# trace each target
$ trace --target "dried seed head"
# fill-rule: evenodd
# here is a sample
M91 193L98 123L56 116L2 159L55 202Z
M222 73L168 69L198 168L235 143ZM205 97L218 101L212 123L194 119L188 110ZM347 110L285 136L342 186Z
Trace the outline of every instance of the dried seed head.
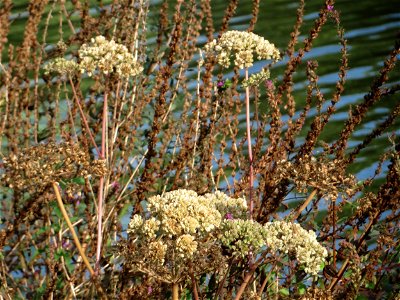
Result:
M73 143L52 143L42 144L27 148L16 154L12 152L8 157L4 159L4 166L5 172L3 180L5 185L16 190L31 192L44 190L51 182L72 179L78 177L85 177L89 175L98 177L106 174L106 169L104 161L91 161L89 155L80 145Z
M327 159L323 156L317 157L307 155L299 159L295 164L286 160L278 161L276 169L277 178L284 179L291 179L295 185L297 190L302 193L306 193L310 187L318 189L322 195L328 199L335 200L340 192L349 197L353 195L357 186L356 179L353 175L349 175L345 173L345 169L340 166L344 165L340 161Z

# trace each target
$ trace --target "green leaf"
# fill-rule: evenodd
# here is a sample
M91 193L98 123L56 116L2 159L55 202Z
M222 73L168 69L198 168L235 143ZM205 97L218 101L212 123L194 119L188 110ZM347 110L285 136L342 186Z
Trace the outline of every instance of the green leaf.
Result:
M59 207L58 206L58 205L55 201L51 203L50 206L52 207L52 211L54 212L59 219L62 219L63 217Z
M61 188L61 189L65 189L67 186L66 182L65 182L61 180L60 180L59 184Z
M279 293L286 296L289 296L290 292L289 294L289 289L285 288L283 288L279 290Z
M54 256L54 257L57 261L61 259L60 258L65 256L66 254L66 252L64 251L65 250L60 248L56 250Z
M375 284L372 282L367 282L365 285L366 288L371 289L375 288Z
M74 178L70 181L73 183L80 185L85 185L85 181L84 177L78 177Z
M299 283L298 286L298 291L300 295L306 294L305 293L307 288L305 284L301 283Z
M223 89L227 89L227 88L231 87L232 83L230 79L226 79L223 86Z

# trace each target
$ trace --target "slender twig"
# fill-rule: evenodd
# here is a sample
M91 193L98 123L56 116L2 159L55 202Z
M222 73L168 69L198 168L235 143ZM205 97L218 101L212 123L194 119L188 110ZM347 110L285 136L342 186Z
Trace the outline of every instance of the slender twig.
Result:
M265 278L259 290L258 295L261 298L262 295L266 285L268 282L273 271L276 267L278 262L278 260L275 260L275 261L268 274Z
M70 84L73 92L74 97L80 112L81 117L87 132L93 145L96 150L97 153L100 157L100 152L97 146L91 131L88 124L87 120L84 113L78 96L73 82L71 77L69 77Z
M358 240L356 248L358 251L358 249L362 244L364 240L369 233L372 226L376 221L381 211L377 211L374 216L370 221L359 240ZM328 288L329 291L332 290L342 277L347 268L349 264L350 260L348 257L343 263L341 268L338 273L336 278L333 279L329 287Z
M317 193L317 189L314 189L310 194L305 201L293 216L291 219L292 223L293 222L298 218L301 213L308 205Z
M98 215L97 238L96 259L96 263L95 267L96 271L99 271L99 266L101 253L102 239L102 224L104 189L104 184L105 178L102 176L99 183L98 198ZM101 159L105 159L106 155L106 139L107 135L106 132L107 128L108 100L108 94L109 93L105 92L104 97L103 111L102 126L102 133L101 150L100 155Z
M57 202L63 216L69 228L76 246L80 255L81 255L83 261L87 267L92 277L96 274L95 273L88 260L88 259L85 254L77 236L74 228L66 211L59 191L58 184L54 181L52 185L56 196L56 198Z
M251 134L250 113L250 93L248 85L246 88L246 123L247 131L248 151L250 168L249 173L249 207L250 219L252 219L253 215L253 208L254 206L252 194L254 183L253 164L252 147ZM246 68L245 71L245 76L246 82L248 79L248 68Z
M200 81L201 65L200 61L203 59L201 49L200 51L200 57L197 69L197 85L196 89L197 103L196 107L197 111L195 126L195 133L193 150L191 167L190 176L192 178L193 169L194 169L195 158L197 143L198 134L199 128L200 108L201 97L200 94Z
M258 267L261 264L268 253L267 251L253 263L246 274L240 287L236 294L236 298L235 296L234 300L239 300L253 276L255 271Z
M192 283L193 288L192 293L194 300L199 300L198 290L197 289L197 285L193 271L191 269L190 275Z
M335 246L336 238L335 240L336 230L336 216L335 211L336 207L335 205L336 201L334 199L332 202L332 215L333 213L332 220L332 242L333 260L333 266L336 271L336 255Z

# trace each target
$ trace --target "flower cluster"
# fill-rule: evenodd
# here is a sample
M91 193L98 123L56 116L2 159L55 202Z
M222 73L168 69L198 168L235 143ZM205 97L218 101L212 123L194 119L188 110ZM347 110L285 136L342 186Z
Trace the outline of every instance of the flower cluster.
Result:
M134 57L128 50L126 46L117 43L113 40L109 41L102 36L98 36L91 40L92 45L83 44L79 50L79 56L81 60L80 65L81 72L87 72L90 77L97 68L102 74L107 74L115 72L119 77L129 77L138 75L143 69Z
M79 71L82 73L86 71L90 77L97 70L104 74L109 74L113 73L120 77L127 78L131 76L136 76L142 72L143 68L130 52L128 50L126 46L117 43L113 40L109 41L102 36L97 36L91 40L92 45L83 44L79 50L80 63L79 64L74 61L59 57L48 63L44 68L45 74L56 73L63 75L72 75ZM56 46L63 46L60 43Z
M221 226L221 233L219 238L223 246L229 249L232 255L244 257L251 251L254 253L259 253L266 246L269 252L274 252L278 251L285 254L295 253L296 258L300 264L304 265L306 273L316 275L320 269L327 255L327 250L317 242L315 232L304 230L299 224L281 221L269 222L263 226L255 221L235 219L236 220L225 220Z
M215 250L218 243L216 231L220 229L225 219L225 215L229 214L232 218L247 218L247 206L244 198L233 199L218 191L214 193L199 195L195 192L190 190L181 189L151 197L147 201L147 208L146 217L136 214L131 219L127 231L135 248L135 254L129 254L132 267L138 270L152 269L166 278L171 278L186 268L188 261L197 262L195 269L200 269L214 268L219 265L212 258L208 261L204 257L221 257ZM160 250L157 255L148 249L149 245Z
M137 214L131 218L127 231L129 239L125 247L121 245L120 255L124 256L129 267L137 271L153 276L158 273L157 278L165 282L176 282L182 280L191 272L201 274L207 270L215 270L224 266L231 256L244 258L250 253L259 254L263 251L274 252L278 251L284 254L295 252L297 260L304 265L307 273L316 274L327 253L325 249L316 241L315 233L311 231L307 232L297 224L281 222L268 223L264 226L253 220L247 220L247 206L244 198L233 199L219 191L199 196L195 191L181 189L150 197L147 201L145 216Z
M71 60L66 60L65 58L61 58L59 57L50 62L46 65L44 67L45 74L47 75L51 73L57 73L63 75L72 75L78 72L79 68L79 66L75 61Z
M320 269L322 264L327 256L327 250L318 243L315 232L310 230L308 232L299 225L300 224L281 221L276 221L274 222L269 222L264 225L264 228L267 246L273 251L279 251L286 253L294 252L299 263L305 266L304 270L306 273L316 275Z
M254 61L254 56L258 60L270 60L268 59L278 60L280 56L279 50L271 43L262 37L250 32L232 31L228 31L223 34L218 41L215 40L205 45L205 51L207 56L216 56L218 63L227 69L230 65L232 56L235 65L241 69L251 67Z
M148 246L148 250L147 255L150 261L157 264L162 265L164 264L166 251L167 249L167 245L166 245L161 241L156 240L156 241L151 242L146 246Z
M247 220L235 219L233 220L225 220L221 227L220 241L222 242L223 246L229 249L232 255L244 257L248 255L250 251L257 253L265 246L265 231L262 225L252 220Z
M197 243L194 236L188 234L184 234L179 237L176 242L176 247L180 256L182 257L189 256L193 256L194 253L197 249Z
M258 73L252 74L249 79L243 81L242 84L243 87L257 86L266 80L269 79L270 75L270 73L268 70L262 69L262 71Z
M148 199L148 209L152 217L160 221L161 228L159 233L167 236L170 238L180 236L184 234L194 234L197 232L202 233L209 232L216 227L218 227L221 220L221 215L215 208L209 200L203 197L199 197L196 192L182 189L167 193L162 196L158 195Z

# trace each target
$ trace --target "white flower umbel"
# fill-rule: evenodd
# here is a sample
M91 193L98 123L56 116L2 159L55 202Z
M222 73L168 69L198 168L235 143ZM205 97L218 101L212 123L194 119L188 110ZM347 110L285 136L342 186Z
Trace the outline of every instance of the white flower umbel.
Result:
M233 255L236 256L246 257L250 252L257 253L265 246L265 231L262 225L252 220L247 220L235 219L233 220L224 220L222 227L220 239L222 243L226 248L230 249Z
M229 213L230 218L246 218L247 207L245 198L240 198L234 199L218 191L213 193L198 196L196 192L189 190L181 189L165 193L166 194L154 196L148 199L146 219L139 215L134 215L129 223L127 231L134 239L135 243L144 247L155 240L162 241L167 248L166 253L169 251L177 251L180 257L183 259L192 257L197 249L198 242L207 240L211 238L216 239L213 236L215 230L221 228L221 223Z
M300 226L299 224L295 223L280 221L276 221L274 222L269 222L264 225L267 246L273 251L279 251L284 253L295 252L296 254L296 258L299 262L301 264L305 266L304 271L309 274L316 275L320 269L322 264L327 256L327 250L317 242L315 231L307 231Z
M267 70L262 69L259 73L252 74L248 80L244 80L242 83L242 86L246 88L247 87L253 86L257 86L259 85L270 77L270 72Z
M61 75L71 75L75 74L79 70L79 66L75 61L71 60L67 60L64 58L55 58L55 59L51 61L46 65L44 67L45 74L47 75L51 73L57 73Z
M209 56L216 56L218 64L226 68L230 66L232 57L235 65L241 69L253 66L254 58L258 60L278 60L280 56L279 50L274 45L262 37L250 32L234 31L228 31L223 34L222 35L219 40L215 40L205 45L205 53Z
M83 44L79 50L79 56L81 60L80 67L82 73L86 71L90 77L96 69L105 75L113 73L121 77L126 77L135 76L142 72L143 68L142 67L124 45L117 43L113 40L109 41L102 36L97 36L91 40L91 45Z

